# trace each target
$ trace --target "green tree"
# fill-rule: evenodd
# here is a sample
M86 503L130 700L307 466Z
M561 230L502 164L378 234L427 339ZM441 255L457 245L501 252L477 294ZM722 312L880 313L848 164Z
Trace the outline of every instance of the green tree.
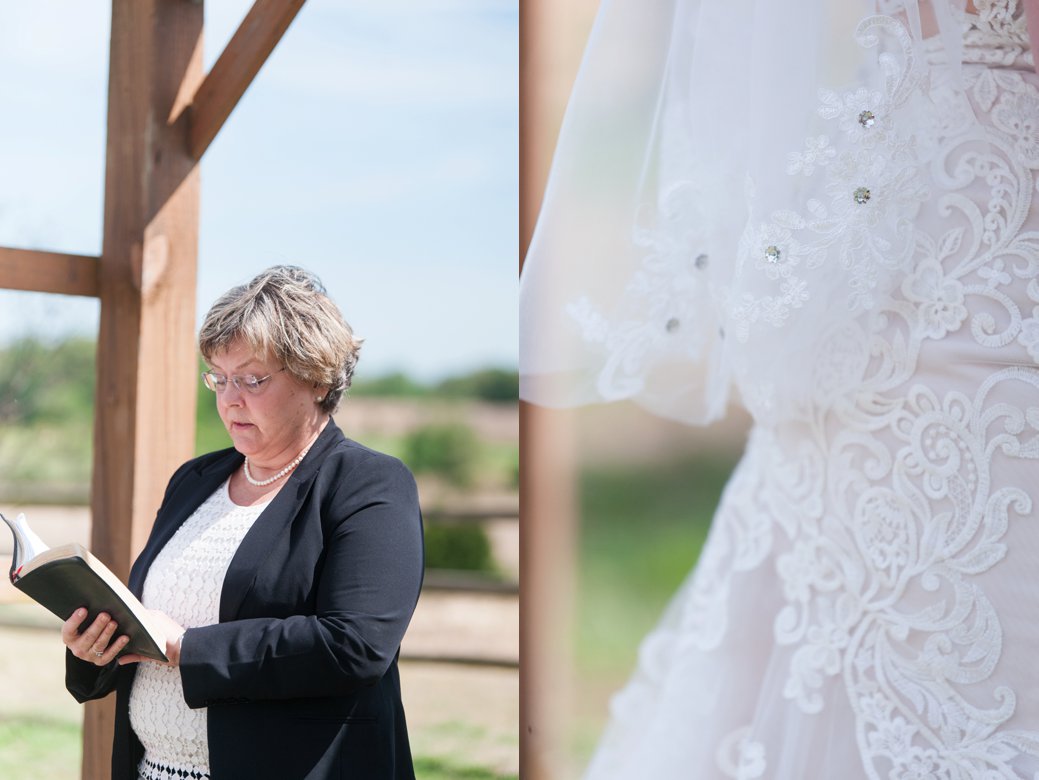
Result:
M463 375L446 379L439 383L436 389L438 394L449 397L473 398L498 403L516 402L518 398L518 375L516 371L497 368L488 368L479 370Z
M360 379L354 383L350 391L351 395L371 397L406 397L410 398L428 395L430 391L428 387L414 380L402 372L395 372L369 379Z
M416 429L406 436L403 459L415 473L433 473L460 487L468 486L472 481L475 464L478 457L478 443L475 435L469 427L460 423L443 423L427 425Z
M496 571L490 543L484 530L476 524L440 523L428 523L425 528L425 564L428 569L443 569L486 572L491 573Z
M33 336L27 336L12 342L0 351L0 420L6 424L27 425L39 422L58 423L92 417L95 386L95 357L96 345L93 340L79 337L67 339L51 344Z

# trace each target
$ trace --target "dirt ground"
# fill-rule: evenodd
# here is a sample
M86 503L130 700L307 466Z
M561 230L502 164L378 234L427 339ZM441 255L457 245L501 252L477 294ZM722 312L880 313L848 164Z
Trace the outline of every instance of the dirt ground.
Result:
M425 591L403 644L401 666L402 686L414 754L445 759L456 765L485 767L502 774L518 774L519 682L518 668L518 598L514 595ZM81 708L63 689L63 649L58 632L58 620L23 596L3 576L0 589L0 717L36 715L74 724L81 720ZM85 542L89 534L89 514L85 508L31 507L24 509L37 533L48 543ZM496 548L501 544L505 558L514 557L518 541L514 522L512 532L502 529L491 535ZM0 529L0 568L8 568L12 542L5 529ZM409 656L426 659L447 656L480 659L485 665L408 660Z
M516 404L505 404L474 401L429 401L418 403L405 399L359 397L350 398L336 414L337 424L353 438L364 441L365 436L400 436L425 425L453 420L462 421L476 432L481 440L495 442L516 442L519 435L518 408Z

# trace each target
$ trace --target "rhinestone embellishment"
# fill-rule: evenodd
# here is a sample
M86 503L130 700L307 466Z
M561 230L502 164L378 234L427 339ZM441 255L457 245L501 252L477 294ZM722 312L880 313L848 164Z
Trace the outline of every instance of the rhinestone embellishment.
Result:
M869 110L864 110L858 114L858 123L864 128L868 129L874 126L876 120L873 112Z
M694 259L694 264L697 269L702 269L706 267L708 263L708 256L705 254L700 254Z
M672 333L678 330L680 326L680 322L677 318L671 317L673 318L668 319L665 325L665 329L668 333Z
M871 197L871 193L869 189L865 187L859 187L854 191L853 196L855 203L862 205L868 202Z
M781 250L776 245L769 245L765 250L765 259L772 264L777 264L781 258L782 254Z

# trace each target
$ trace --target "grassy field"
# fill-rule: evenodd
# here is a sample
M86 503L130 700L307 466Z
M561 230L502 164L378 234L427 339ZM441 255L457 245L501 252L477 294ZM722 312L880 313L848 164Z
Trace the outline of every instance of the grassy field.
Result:
M81 761L81 728L79 724L34 715L25 717L9 717L0 719L0 766L6 767L4 775L22 780L56 780L70 777L69 771L78 769Z
M501 775L484 768L461 766L439 758L427 758L417 757L415 763L416 777L420 780L516 780L517 775Z
M634 667L639 641L654 625L671 596L697 560L722 490L736 461L732 453L691 457L661 465L619 467L584 471L581 478L582 525L580 539L578 589L574 623L575 709L570 737L575 765L582 766L589 757L605 721L608 696L624 682Z

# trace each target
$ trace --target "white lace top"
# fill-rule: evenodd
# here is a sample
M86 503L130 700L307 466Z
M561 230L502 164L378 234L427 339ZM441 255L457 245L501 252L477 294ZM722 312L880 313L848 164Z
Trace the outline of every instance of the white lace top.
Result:
M221 589L226 571L244 536L267 504L240 507L231 501L226 481L190 516L156 557L145 580L142 602L146 607L163 611L186 628L218 623ZM179 669L142 662L138 667L129 701L130 724L146 750L137 775L143 780L172 780L209 778L209 761L206 708L189 709L185 702Z

